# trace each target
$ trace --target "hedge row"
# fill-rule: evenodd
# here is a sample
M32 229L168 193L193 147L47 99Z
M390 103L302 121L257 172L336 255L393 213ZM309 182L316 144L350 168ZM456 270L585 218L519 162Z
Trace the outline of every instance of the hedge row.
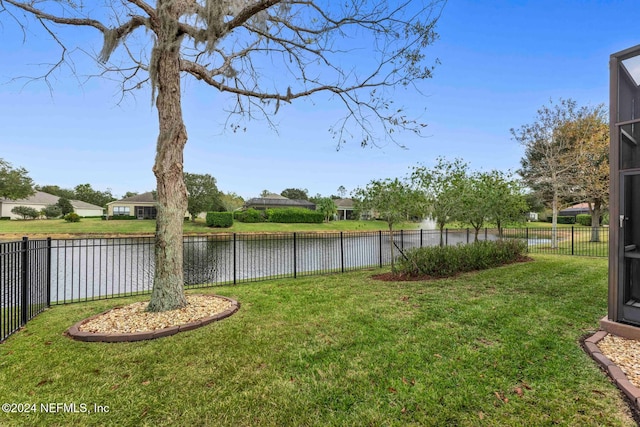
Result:
M244 211L239 211L234 213L234 219L240 222L249 223L267 222L278 223L322 223L324 220L324 215L320 212L302 208L288 208L268 209L265 211L251 208Z
M227 228L232 226L234 221L233 214L232 212L208 212L206 216L206 223L208 227L220 227Z
M104 219L113 220L136 220L137 218L136 216L124 215L112 215L114 216L103 217Z
M267 214L269 222L278 223L322 223L324 220L324 216L322 212L301 208L283 208L281 209L277 209L267 210Z
M578 214L576 217L576 223L577 223L584 226L591 226L591 224L592 218L590 214Z
M405 252L406 258L401 257L398 262L398 272L409 276L449 277L459 273L496 267L522 258L527 251L527 244L521 240L481 241L466 245L426 247L411 249Z
M576 222L576 217L572 216L558 216L557 219L557 223L560 224L575 224Z
M247 223L252 223L267 222L267 217L266 212L262 210L258 210L251 208L244 211L238 211L234 212L234 219L240 222Z

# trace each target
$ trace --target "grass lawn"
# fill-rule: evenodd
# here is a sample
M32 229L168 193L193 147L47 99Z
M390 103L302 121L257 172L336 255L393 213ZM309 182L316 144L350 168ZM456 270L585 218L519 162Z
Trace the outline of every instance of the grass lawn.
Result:
M123 234L140 235L144 234L151 235L155 232L156 220L114 220L106 221L95 218L86 218L77 223L68 223L62 219L56 220L26 220L0 221L0 239L15 239L24 236L32 237L98 235L119 235ZM184 223L184 233L189 234L203 234L227 232L254 232L333 231L367 231L388 230L386 223L381 221L333 221L329 223L315 224L244 223L236 222L229 228L208 228L203 220L197 220L194 224L190 221ZM418 227L418 223L408 223L401 224L395 228L414 229Z
M332 426L479 426L567 425L572 426L635 426L618 390L579 345L580 338L595 331L607 305L607 260L537 255L533 261L443 280L420 282L382 282L371 279L372 271L265 282L203 290L235 298L242 304L239 312L227 319L196 330L148 342L111 344L74 342L61 334L77 321L116 305L136 301L141 297L58 306L46 311L0 346L0 394L5 402L37 404L36 413L0 413L0 425L65 425ZM42 413L40 403L70 403L108 407L108 413Z
M529 251L536 252L553 253L567 255L594 256L607 256L609 248L609 228L599 228L599 241L592 241L592 231L590 227L578 226L570 227L559 227L557 232L558 242L557 248L553 249L550 242L552 237L552 230L550 227L544 228L528 228L528 235L530 239L543 239L543 243L537 243L529 247ZM505 230L505 235L512 237L524 237L526 229L519 229L517 230Z

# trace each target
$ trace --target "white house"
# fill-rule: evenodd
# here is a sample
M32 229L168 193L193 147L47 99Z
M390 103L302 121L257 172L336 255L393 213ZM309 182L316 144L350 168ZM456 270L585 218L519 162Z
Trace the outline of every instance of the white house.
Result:
M8 217L12 219L21 219L22 217L11 212L12 209L18 206L25 206L33 208L39 211L49 205L54 205L58 202L59 197L45 192L37 191L32 196L22 199L15 200L0 198L0 217ZM103 208L92 204L77 200L69 200L74 209L74 212L83 217L92 216L99 216L103 215Z

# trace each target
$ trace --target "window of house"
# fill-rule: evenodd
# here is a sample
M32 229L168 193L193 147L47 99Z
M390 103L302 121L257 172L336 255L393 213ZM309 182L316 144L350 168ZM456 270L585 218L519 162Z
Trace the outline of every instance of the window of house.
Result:
M116 216L123 215L129 216L130 214L130 207L128 206L114 206L113 209L113 215Z

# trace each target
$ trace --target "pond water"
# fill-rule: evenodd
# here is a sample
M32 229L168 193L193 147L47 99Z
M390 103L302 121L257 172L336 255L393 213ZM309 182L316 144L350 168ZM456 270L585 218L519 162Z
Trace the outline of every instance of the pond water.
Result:
M365 233L330 233L326 234L304 233L267 235L236 235L228 234L185 238L184 249L184 264L185 282L186 286L248 282L266 278L293 277L337 271L345 271L390 264L390 237L388 232L369 232ZM120 294L132 294L150 290L153 285L154 259L154 243L152 238L128 238L124 239L85 239L52 241L51 302L63 302L81 299L94 299ZM440 243L439 231L419 230L402 231L394 233L394 241L400 250L423 246L434 246ZM463 230L449 231L443 237L444 244L453 245L473 241L473 234ZM481 240L495 240L495 235L486 233L479 236Z

